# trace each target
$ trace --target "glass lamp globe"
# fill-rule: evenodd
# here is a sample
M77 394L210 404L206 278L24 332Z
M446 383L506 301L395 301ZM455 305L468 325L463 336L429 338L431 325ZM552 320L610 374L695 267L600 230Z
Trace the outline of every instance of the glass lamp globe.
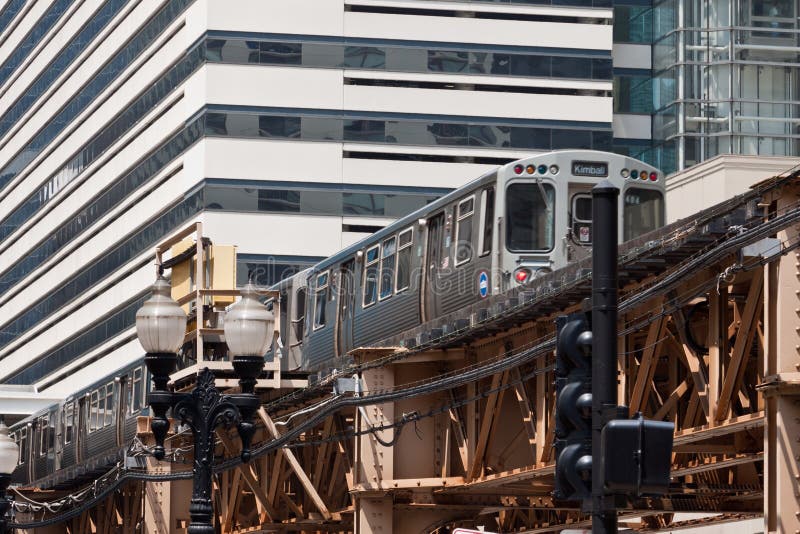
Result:
M224 329L225 337L231 356L263 356L271 346L274 330L274 314L265 307L258 299L256 288L252 283L248 283L242 290L242 299L228 309L224 321Z
M152 287L152 295L136 313L136 327L138 339L146 352L151 354L162 353L175 353L182 346L186 329L187 317L184 311L170 295L171 287L169 282L160 275Z
M19 453L19 446L13 441L9 435L9 430L5 423L0 420L0 474L5 475L11 475L17 466Z

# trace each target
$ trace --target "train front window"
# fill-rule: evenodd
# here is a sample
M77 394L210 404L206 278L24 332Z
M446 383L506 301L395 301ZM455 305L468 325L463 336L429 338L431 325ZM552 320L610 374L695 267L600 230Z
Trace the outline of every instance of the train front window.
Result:
M544 251L552 249L554 245L554 190L553 185L527 182L510 184L506 192L507 219L506 234L506 246L509 251Z
M663 226L664 222L664 204L663 193L657 190L632 187L625 191L624 199L623 240L627 241Z

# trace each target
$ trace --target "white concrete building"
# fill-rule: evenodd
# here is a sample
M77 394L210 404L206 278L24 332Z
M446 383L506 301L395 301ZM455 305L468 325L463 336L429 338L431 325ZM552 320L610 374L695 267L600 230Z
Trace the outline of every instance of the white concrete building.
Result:
M394 0L104 0L0 0L0 384L32 385L49 397L69 394L143 355L133 330L133 317L153 280L154 245L198 219L213 242L238 245L240 276L272 260L276 265L258 280L265 284L281 272L329 254L387 222L494 166L533 152L559 148L610 148L612 144L612 11L609 0L584 0L579 7L470 1Z

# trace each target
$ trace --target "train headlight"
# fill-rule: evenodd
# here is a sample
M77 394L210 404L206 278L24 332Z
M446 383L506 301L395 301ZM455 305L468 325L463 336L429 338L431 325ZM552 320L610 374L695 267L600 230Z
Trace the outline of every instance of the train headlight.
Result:
M629 169L625 168L623 168L621 172L621 175L622 177L627 179L630 175L630 173Z
M550 173L554 175L558 174L559 170L560 170L558 166L556 165L551 165L549 168Z
M532 165L528 165L526 168L527 175L528 174L533 174L535 171L535 167Z
M645 172L644 170L640 172L640 177L642 180L646 180L648 178L648 174L646 170Z
M531 271L526 268L522 267L515 270L514 275L515 280L520 284L525 283L529 279L531 275Z

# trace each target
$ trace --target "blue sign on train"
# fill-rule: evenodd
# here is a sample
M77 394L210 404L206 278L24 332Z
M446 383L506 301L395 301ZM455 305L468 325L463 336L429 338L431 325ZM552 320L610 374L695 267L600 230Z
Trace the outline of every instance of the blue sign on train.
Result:
M485 298L488 294L489 290L489 284L488 273L485 271L479 271L478 282L479 293L481 298Z

